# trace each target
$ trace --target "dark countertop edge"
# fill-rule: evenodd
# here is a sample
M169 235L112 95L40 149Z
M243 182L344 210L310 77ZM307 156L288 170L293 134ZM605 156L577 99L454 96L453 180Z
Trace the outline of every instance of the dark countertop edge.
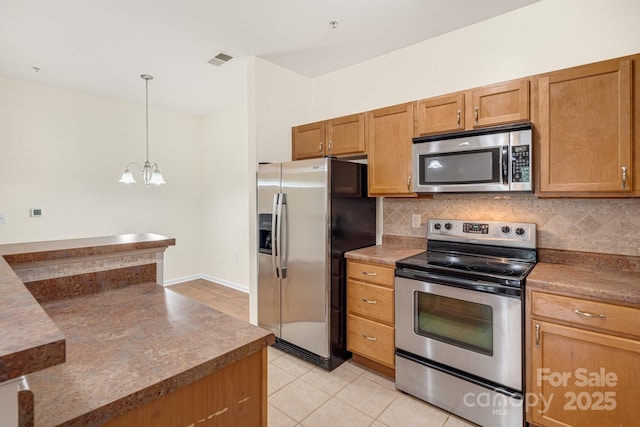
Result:
M231 351L185 371L121 398L108 403L103 406L64 422L56 427L93 424L97 422L102 424L176 390L200 380L267 347L275 342L275 336L265 330L265 335Z
M0 256L4 256L5 260L10 264L55 260L78 257L109 254L155 248L164 248L175 245L175 239L152 233L131 234L62 240L58 240L0 245Z
M11 323L28 327L32 325L33 331L41 331L46 328L46 337L39 341L34 339L18 340L10 346L3 342L3 347L10 348L0 354L0 382L12 379L53 366L64 363L66 359L66 347L65 337L13 271L8 264L60 259L83 256L132 251L143 249L168 247L175 244L175 239L152 233L140 233L98 237L0 245L0 297L0 337L2 337L2 328L11 327ZM16 304L17 299L27 314L21 318L7 318L9 309L5 304ZM38 318L31 318L35 312ZM15 316L15 310L11 310L11 314Z
M0 382L12 379L65 362L66 356L65 348L66 344L64 335L46 313L6 262L0 256L0 277L4 280L0 285L0 326L0 340L4 349L0 354ZM42 333L43 337L39 339L30 338L17 340L13 343L4 341L2 331L6 328L10 328L14 325L28 329L33 328L36 334ZM20 304L21 309L16 319L16 304ZM21 317L22 312L26 313Z

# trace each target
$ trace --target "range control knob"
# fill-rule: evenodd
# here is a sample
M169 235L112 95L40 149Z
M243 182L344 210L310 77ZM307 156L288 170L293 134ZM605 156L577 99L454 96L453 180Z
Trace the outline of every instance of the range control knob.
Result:
M509 234L511 232L511 228L510 227L505 225L506 226L502 226L501 231L505 234Z
M523 228L519 227L515 230L516 235L521 236L523 236L525 234L525 230Z
M452 224L450 223L445 223L445 229L450 230L451 230L452 226Z
M436 230L440 230L441 228L441 224L439 223L435 223L434 225L434 229Z

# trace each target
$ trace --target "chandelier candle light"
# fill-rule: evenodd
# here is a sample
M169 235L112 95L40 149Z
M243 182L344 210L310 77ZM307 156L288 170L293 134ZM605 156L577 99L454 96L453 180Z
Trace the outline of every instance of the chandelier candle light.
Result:
M157 185L166 184L159 170L157 163L152 164L149 160L149 119L148 96L148 81L154 78L150 75L142 74L140 77L145 80L146 96L146 159L142 168L138 162L132 162L127 165L127 167L123 173L121 178L118 182L127 184L136 182L130 169L132 166L136 166L139 172L143 174L143 179L146 186L153 184Z

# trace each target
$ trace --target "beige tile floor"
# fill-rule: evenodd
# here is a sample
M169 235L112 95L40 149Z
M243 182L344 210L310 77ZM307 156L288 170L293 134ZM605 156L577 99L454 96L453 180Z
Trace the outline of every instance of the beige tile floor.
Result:
M396 390L392 380L349 360L330 372L270 346L268 354L268 427L357 427L361 426L382 427L472 427L473 425L426 403ZM195 280L168 287L175 291L241 319L248 320L248 294L203 280Z

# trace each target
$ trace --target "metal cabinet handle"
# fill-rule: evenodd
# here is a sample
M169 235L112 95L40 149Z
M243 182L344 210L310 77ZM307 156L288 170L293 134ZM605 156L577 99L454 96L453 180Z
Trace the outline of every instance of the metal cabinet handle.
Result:
M362 336L368 340L373 341L377 341L377 338L373 337L370 337L363 333Z
M475 116L475 123L478 124L479 116L479 107L475 107L474 118Z
M457 123L457 127L460 128L461 126L461 110L457 110L457 117L456 119Z
M319 151L322 155L323 151L323 143L324 142L320 141L319 146Z
M377 300L369 300L365 298L362 298L362 301L368 304L377 304Z
M328 153L331 154L332 154L332 140L330 140L328 144Z
M411 190L411 176L408 176L407 181L407 188L410 192Z
M621 166L622 172L622 189L627 189L627 168L628 167L624 166L622 168Z
M361 273L367 276L377 276L377 273L376 272L372 272L364 271Z
M576 314L583 316L593 318L597 318L604 319L607 317L603 314L595 314L587 312L584 312L577 309L575 309L572 311Z
M536 347L539 347L540 345L540 326L541 325L537 324L535 326L535 339L536 339L535 343Z

